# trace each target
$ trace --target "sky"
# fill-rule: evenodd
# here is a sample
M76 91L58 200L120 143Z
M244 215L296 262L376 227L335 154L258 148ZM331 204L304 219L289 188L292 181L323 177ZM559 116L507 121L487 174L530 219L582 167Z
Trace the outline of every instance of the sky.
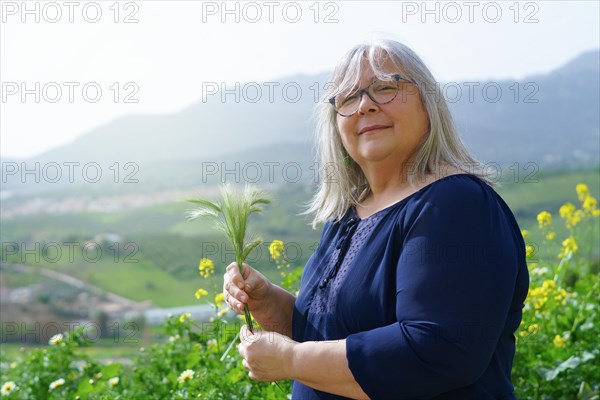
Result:
M4 158L27 158L68 143L90 130L127 114L174 113L202 99L204 88L222 86L234 89L235 83L275 81L296 74L314 74L331 71L341 56L354 44L380 37L392 38L410 46L424 59L438 81L447 82L519 79L552 71L583 52L600 47L599 1L459 1L447 2L427 1L227 1L101 1L27 1L0 1L0 155Z

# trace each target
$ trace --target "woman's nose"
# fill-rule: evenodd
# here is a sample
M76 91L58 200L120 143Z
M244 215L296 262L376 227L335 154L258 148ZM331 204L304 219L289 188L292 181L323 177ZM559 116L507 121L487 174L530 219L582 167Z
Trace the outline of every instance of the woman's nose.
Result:
M358 113L363 114L370 112L374 112L379 110L378 104L373 101L367 94L368 93L363 92L362 94L361 92L361 97L359 100Z

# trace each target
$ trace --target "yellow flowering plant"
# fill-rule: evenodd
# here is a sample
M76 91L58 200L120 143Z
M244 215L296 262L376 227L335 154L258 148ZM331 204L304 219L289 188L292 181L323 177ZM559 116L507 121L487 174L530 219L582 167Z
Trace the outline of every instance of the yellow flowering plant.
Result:
M195 293L196 300L197 299L199 299L207 295L208 295L208 293L205 289L201 288L199 288Z
M201 278L208 281L213 294L212 301L209 298L208 302L214 309L214 317L210 317L210 331L206 329L207 325L201 326L194 321L180 316L180 325L184 325L188 320L190 325L187 334L192 337L197 337L197 334L191 330L192 326L205 335L211 333L212 335L210 340L214 343L214 348L217 352L221 352L221 345L223 340L227 340L224 328L227 324L227 320L223 319L230 310L223 306L224 300L224 295L220 290L218 293L214 278L215 268L214 262L210 259L206 258L201 258L198 269ZM205 300L209 295L209 291L201 287L195 291L194 295L197 300ZM177 336L182 336L179 332ZM171 339L175 338L172 335Z
M273 240L269 246L269 252L272 259L277 263L279 269L279 262L283 254L284 250L284 245L283 241L279 240Z
M290 292L298 294L298 292L300 281L304 268L302 267L291 268L290 264L285 256L285 246L283 241L279 240L273 240L269 246L269 251L271 258L275 263L278 270L280 270L280 274L282 278L281 285L282 287Z
M543 211L538 214L537 219L539 228L542 229L546 228L550 226L552 222L552 214L546 211Z
M213 293L215 294L211 303L214 306L217 317L222 317L228 310L220 310L221 306L224 301L224 296L222 292L217 292L217 288L214 281L214 275L215 269L214 262L210 259L206 258L202 258L199 264L199 270L200 276L204 279L208 279ZM198 300L209 295L209 292L203 288L199 288L194 295Z
M206 278L213 274L215 270L215 267L213 261L207 258L202 258L199 265L199 269L200 275L204 278Z
M560 207L558 214L564 222L567 234L555 242L558 233L565 229L554 229L552 214L545 209L537 215L538 232L521 232L527 242L528 263L530 279L530 289L524 305L521 325L516 334L517 350L514 363L513 378L517 398L568 398L589 399L598 398L600 367L597 361L600 357L600 351L597 347L597 339L600 335L600 277L598 261L593 261L594 244L588 251L582 251L581 244L592 240L598 229L594 201L586 184L578 184L575 189L582 206L579 210L573 203L567 202ZM540 250L548 256L534 258L533 254L539 246L531 240L541 238ZM587 261L583 254L589 254Z

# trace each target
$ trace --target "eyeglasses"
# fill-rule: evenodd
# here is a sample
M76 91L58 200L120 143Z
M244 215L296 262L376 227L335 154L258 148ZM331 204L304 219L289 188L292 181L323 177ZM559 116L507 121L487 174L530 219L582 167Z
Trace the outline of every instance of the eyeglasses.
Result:
M358 110L363 94L367 94L370 99L377 104L381 105L389 103L395 99L399 91L400 81L415 83L410 80L403 78L399 73L392 76L393 80L387 81L375 80L367 87L351 93L347 96L338 95L330 98L329 101L332 105L337 113L344 117L349 117L355 114Z

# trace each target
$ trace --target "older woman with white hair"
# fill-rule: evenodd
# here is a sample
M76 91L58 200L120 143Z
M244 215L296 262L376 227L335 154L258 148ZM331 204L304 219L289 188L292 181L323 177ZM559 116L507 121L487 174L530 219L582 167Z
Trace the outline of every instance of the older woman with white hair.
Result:
M224 295L231 308L241 314L246 304L265 332L250 333L244 325L239 349L250 378L262 381L293 379L292 399L514 399L511 370L515 349L514 333L519 326L529 283L524 243L516 220L507 205L492 188L483 168L469 153L457 135L446 103L430 71L413 51L398 42L385 40L352 48L334 70L328 102L319 105L318 146L321 162L336 172L323 179L308 211L314 214L313 226L323 221L324 225L321 241L305 267L298 298L270 282L257 271L244 263L242 275L233 262L224 276Z

